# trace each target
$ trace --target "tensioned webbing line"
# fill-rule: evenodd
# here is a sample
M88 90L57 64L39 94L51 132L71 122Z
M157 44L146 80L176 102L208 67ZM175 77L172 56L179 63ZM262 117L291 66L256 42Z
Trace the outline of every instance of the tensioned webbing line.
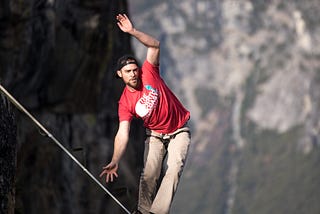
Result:
M47 129L30 114L14 97L0 84L0 89L3 94L21 111L27 115L45 134L47 136L52 139L52 141L60 147L76 164L93 180L116 202L126 211L126 213L130 214L130 213L122 203L100 183L78 160L55 138Z

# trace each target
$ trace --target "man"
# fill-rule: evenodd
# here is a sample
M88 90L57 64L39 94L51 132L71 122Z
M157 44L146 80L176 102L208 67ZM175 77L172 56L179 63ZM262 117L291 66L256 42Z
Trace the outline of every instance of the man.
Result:
M117 74L116 75L122 79L126 85L119 101L119 127L115 137L113 157L110 163L104 167L100 177L106 175L106 182L113 181L114 177L118 177L117 171L120 160L125 151L128 141L131 121L134 116L142 119L147 132L147 138L145 142L144 161L144 168L140 180L139 189L138 208L137 213L151 213L162 214L169 213L170 206L182 172L187 155L190 142L190 133L186 123L190 117L190 113L183 106L172 92L160 77L159 68L160 42L154 38L134 28L128 17L124 14L120 14L116 17L118 21L117 24L122 31L131 35L147 47L147 57L140 69L135 58L127 55L122 57L118 60ZM162 181L159 181L163 167L164 171Z

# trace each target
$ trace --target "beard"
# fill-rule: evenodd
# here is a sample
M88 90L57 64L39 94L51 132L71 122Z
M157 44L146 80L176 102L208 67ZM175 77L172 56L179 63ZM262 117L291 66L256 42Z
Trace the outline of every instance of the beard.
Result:
M138 88L139 90L140 84L140 79L138 78L134 79L132 79L127 82L127 85L132 88L137 90Z

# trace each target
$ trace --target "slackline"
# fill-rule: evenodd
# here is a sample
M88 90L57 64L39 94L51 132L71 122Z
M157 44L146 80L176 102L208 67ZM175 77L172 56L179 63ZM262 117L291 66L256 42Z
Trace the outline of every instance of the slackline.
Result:
M130 212L126 208L112 193L108 191L106 187L101 184L87 169L58 141L46 128L29 113L12 95L0 84L0 89L3 94L21 111L25 114L42 130L47 137L48 137L64 151L78 166L99 186L116 202L120 205L121 208L126 211L126 213L130 214Z

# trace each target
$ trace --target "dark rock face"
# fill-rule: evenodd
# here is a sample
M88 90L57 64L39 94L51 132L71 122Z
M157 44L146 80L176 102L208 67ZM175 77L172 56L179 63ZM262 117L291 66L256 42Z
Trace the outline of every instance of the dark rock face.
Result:
M13 111L7 101L3 96L0 96L0 158L0 213L14 213L15 191L14 183L16 162L16 150L17 146L15 117L14 116Z
M42 105L60 112L94 112L98 110L98 105L103 103L97 98L106 90L115 92L113 80L108 84L102 84L105 79L111 80L114 67L114 61L122 54L130 49L129 37L121 33L117 28L114 17L119 12L127 9L123 2L112 2L104 3L100 1L44 1L40 1L18 3L7 1L10 6L9 11L3 11L1 26L2 30L1 45L1 75L7 87L9 87L17 98L29 107L37 108Z
M118 30L115 19L116 14L126 12L128 7L125 1L75 0L51 0L19 1L6 0L0 3L0 74L1 82L17 99L23 105L97 178L102 168L110 160L113 150L113 139L118 126L117 103L123 87L122 83L114 78L116 58L131 51L129 36ZM43 137L35 125L23 114L19 113L17 117L18 141L16 180L16 213L73 213L77 214L100 213L123 213L122 209L87 176L81 169L48 138ZM140 122L134 121L132 128L132 138L122 162L118 182L106 186L130 211L134 208L136 201L138 178L142 166L142 158L144 131ZM6 158L12 165L16 162Z

